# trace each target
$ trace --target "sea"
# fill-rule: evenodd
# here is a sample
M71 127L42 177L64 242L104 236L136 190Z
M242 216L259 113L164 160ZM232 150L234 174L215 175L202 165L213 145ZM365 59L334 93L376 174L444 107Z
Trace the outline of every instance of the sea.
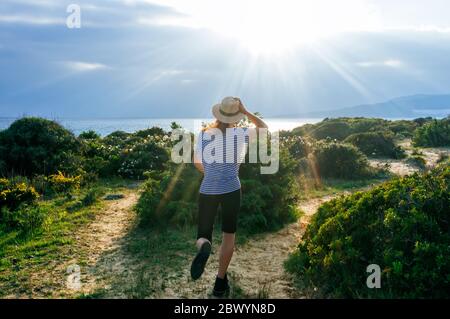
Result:
M176 122L188 131L195 132L201 128L202 123L209 123L213 121L212 119L176 119L137 118L129 119L125 118L103 119L79 119L62 118L58 119L52 119L59 123L63 126L77 135L85 131L93 130L102 136L105 136L115 131L124 131L130 133L153 127L159 127L170 131L172 122ZM268 118L264 120L269 127L270 131L291 130L305 124L312 124L320 122L323 119L315 118ZM8 128L17 118L0 118L0 130Z

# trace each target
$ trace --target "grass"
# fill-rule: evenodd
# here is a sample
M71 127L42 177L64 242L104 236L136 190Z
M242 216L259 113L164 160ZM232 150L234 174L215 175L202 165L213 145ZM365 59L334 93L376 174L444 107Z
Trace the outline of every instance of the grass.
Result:
M11 231L0 227L0 297L17 293L31 296L35 287L31 284L30 279L39 272L64 262L70 250L70 246L74 241L74 231L81 226L93 220L98 212L104 208L106 203L97 199L109 192L119 191L129 186L128 182L118 179L109 179L100 181L94 185L82 189L76 192L69 198L65 196L59 196L49 199L41 200L38 204L48 212L44 226L34 233L25 233L18 231Z

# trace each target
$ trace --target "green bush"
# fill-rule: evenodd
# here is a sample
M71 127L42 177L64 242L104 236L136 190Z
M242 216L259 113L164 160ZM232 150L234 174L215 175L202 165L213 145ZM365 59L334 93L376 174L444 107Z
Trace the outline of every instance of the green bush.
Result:
M375 173L373 169L369 166L368 161L365 155L355 147L351 145L334 142L320 142L315 145L313 152L305 163L308 165L307 169L320 177L332 178L353 179L373 177Z
M16 121L7 129L0 132L0 162L3 162L4 169L0 173L4 175L11 174L16 175L18 174L30 177L35 174L40 174L47 175L56 173L58 170L72 173L78 169L81 165L80 143L73 134L55 122L39 118L23 118Z
M81 176L69 177L71 176L65 176L62 172L58 172L58 174L56 174L52 175L47 178L50 188L54 193L59 194L69 194L74 191L79 189L80 188Z
M344 118L328 119L328 118L317 124L307 124L295 129L290 132L283 132L282 136L310 136L320 140L329 138L330 139L343 140L352 134L372 132L385 131L392 133L394 136L402 138L407 137L411 137L414 131L419 125L417 122L404 120L396 121L390 121L382 119L372 118Z
M21 231L25 233L34 233L42 228L46 219L48 215L47 210L43 207L39 205L23 205L18 209L13 211L6 208L2 209L3 220L3 224L7 226L9 229L14 230Z
M296 204L299 194L299 188L295 174L297 164L286 149L282 149L280 153L280 164L279 173L272 175L261 175L259 165L245 163L241 165L242 203L239 218L239 224L240 230L251 234L275 229L286 223L294 221L298 215ZM143 226L157 227L166 226L182 226L195 224L197 215L197 198L202 176L196 170L193 165L182 165L173 167L168 171L161 173L153 173L145 183L144 190L136 206L136 210Z
M447 164L426 174L415 174L411 176L390 181L367 192L363 192L333 200L321 206L311 222L298 248L291 256L285 265L305 287L318 287L321 297L366 298L448 298L450 294L450 257L449 213L450 201L450 169ZM366 285L367 276L366 267L371 264L377 264L382 268L381 289L368 289Z
M403 120L397 120L399 121L394 121L390 122L384 127L381 129L386 130L387 130L391 132L396 136L400 138L404 138L411 137L413 136L414 132L418 125L417 123L413 121Z
M425 169L426 167L426 160L420 155L412 155L407 158L406 163L411 165L417 168L421 169Z
M328 138L340 140L344 139L352 133L351 128L349 124L343 121L329 120L330 121L325 121L320 124L308 133L312 136L312 137L319 140Z
M288 148L289 152L293 158L298 159L304 158L308 156L312 151L314 143L307 139L308 138L298 137L287 137L283 142L284 145Z
M23 204L30 204L35 202L39 198L39 194L35 190L34 188L24 183L13 183L6 179L0 179L0 209L6 208L10 210L15 210Z
M173 226L178 227L192 224L196 221L197 205L197 197L201 176L192 165L181 165L177 167L172 167L167 171L160 173L151 173L144 185L143 191L135 209L140 218L140 225L146 227L164 227Z
M296 175L298 165L296 160L292 156L285 145L281 143L279 155L279 171L275 174L270 174L264 175L260 173L260 164L251 164L247 162L241 165L240 174L242 189L242 202L239 220L239 224L242 230L250 234L258 233L276 229L287 223L295 221L298 218L299 212L297 208L297 202L299 198L300 189Z
M440 120L435 120L425 124L416 130L413 138L413 142L415 146L428 147L441 147L450 146L450 118Z
M133 134L119 131L113 133L104 138L86 138L82 140L84 161L84 170L89 173L93 173L101 177L119 176L132 179L142 179L147 171L156 171L165 169L169 156L168 150L170 146L170 137L165 131L159 128L152 128L145 130L139 131Z
M80 134L79 137L80 139L87 140L93 140L100 139L101 137L97 132L90 130L89 131L85 131Z
M386 132L369 132L367 133L359 133L353 134L346 138L343 142L351 144L355 146L367 156L378 157L385 157L397 159L403 158L405 155L403 150L399 147L395 145L394 140L392 135Z
M87 172L97 174L98 176L105 177L117 176L122 160L121 154L122 152L122 147L117 145L112 145L112 140L92 139L83 139L82 142L83 148L84 168Z
M156 142L154 138L135 144L130 150L126 150L122 155L123 159L118 172L122 177L138 179L143 179L145 172L155 170L163 170L170 158L167 149L162 145Z

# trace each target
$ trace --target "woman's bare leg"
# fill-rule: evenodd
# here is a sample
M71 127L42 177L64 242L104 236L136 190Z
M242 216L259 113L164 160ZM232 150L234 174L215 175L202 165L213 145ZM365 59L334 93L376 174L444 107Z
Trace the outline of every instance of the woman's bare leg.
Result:
M218 277L222 279L224 279L225 276L229 265L233 255L235 244L235 234L225 233L223 233L223 237L221 247L220 246L219 266Z

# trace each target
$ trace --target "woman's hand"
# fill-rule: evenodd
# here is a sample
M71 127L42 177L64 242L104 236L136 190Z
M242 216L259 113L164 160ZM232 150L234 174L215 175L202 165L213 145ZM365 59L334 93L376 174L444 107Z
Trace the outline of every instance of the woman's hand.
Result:
M236 97L235 99L237 100L239 104L238 103L239 107L239 111L244 114L247 115L248 111L243 104L241 100L241 99Z
M239 108L240 112L247 116L247 117L251 123L252 122L257 128L268 128L267 124L260 118L246 109L242 102L239 98L235 98L239 103Z

